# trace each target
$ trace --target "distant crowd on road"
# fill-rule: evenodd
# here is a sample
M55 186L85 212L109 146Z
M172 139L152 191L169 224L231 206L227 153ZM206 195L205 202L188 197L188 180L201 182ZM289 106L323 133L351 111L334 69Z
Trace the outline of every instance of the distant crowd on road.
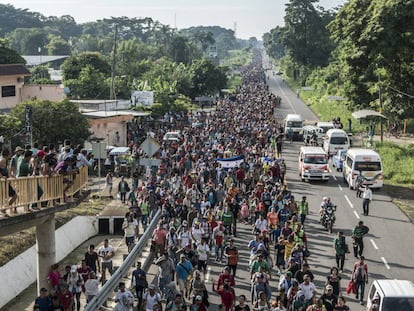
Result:
M216 110L204 119L201 126L193 126L183 129L179 141L162 141L163 134L172 128L160 128L154 131L163 147L158 154L162 165L134 174L130 185L123 177L116 188L121 200L130 206L123 224L126 242L130 250L139 238L140 226L145 230L151 218L160 209L162 213L162 219L152 236L151 247L156 256L155 263L158 267L156 284L152 284L139 263L132 274L130 286L121 282L115 298L119 310L187 310L196 311L213 310L209 297L213 293L219 296L221 303L216 310L225 311L235 310L276 311L288 310L299 311L332 311L349 310L343 294L344 288L341 282L345 254L349 251L343 234L339 232L332 244L336 256L336 265L327 271L325 285L319 289L313 282L315 276L307 260L313 250L308 248L306 226L309 205L305 196L296 197L290 191L285 177L287 168L283 158L283 129L273 116L278 102L268 88L259 52L255 51L252 64L243 69L243 82L233 95L219 101ZM106 270L112 273L111 259L115 251L107 242L96 253L92 246L81 266L68 267L68 275L51 284L51 291L63 290L59 294L61 305L70 295L72 303L56 310L79 309L78 298L83 292L90 300L95 294L99 281L94 274L89 278L80 270L84 265L101 274L101 281L106 279ZM367 231L361 222L354 230L355 255L358 259L353 268L352 278L358 298L363 301L365 284L368 280L368 269L363 257L363 237ZM252 227L252 237L246 244L250 251L250 258L242 258L234 240L239 237L238 226L241 222ZM238 286L238 270L242 262L249 265L251 291L248 297L240 293ZM209 276L208 267L214 263L223 264L224 268L218 276ZM41 292L38 304L51 296ZM80 273L78 285L70 286ZM191 115L188 120L196 122L197 116ZM88 282L94 284L89 290ZM39 306L38 310L49 310Z

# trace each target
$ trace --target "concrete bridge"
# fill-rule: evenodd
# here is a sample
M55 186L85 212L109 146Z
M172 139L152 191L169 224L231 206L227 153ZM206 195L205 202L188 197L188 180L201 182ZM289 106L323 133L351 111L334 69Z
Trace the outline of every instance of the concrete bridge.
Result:
M56 263L55 238L55 213L63 211L67 209L75 207L81 200L87 196L88 172L87 167L82 167L78 174L71 175L37 176L18 178L0 179L0 208L6 211L7 216L0 219L0 236L4 236L36 226L37 260L37 284L38 288L47 287L47 278L51 265ZM17 198L13 204L9 206L9 185L16 192ZM71 181L72 185L68 190L65 196L63 191L66 186L67 178ZM33 205L37 206L36 210L30 209ZM39 192L43 192L39 199Z

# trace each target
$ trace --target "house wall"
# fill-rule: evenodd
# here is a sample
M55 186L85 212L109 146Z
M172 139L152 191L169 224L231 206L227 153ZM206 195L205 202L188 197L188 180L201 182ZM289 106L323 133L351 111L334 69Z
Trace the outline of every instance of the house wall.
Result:
M35 98L39 100L47 100L54 101L58 102L64 100L66 96L62 85L46 84L32 84L28 85L24 85L22 89L22 101L30 100Z
M11 109L21 102L22 100L22 89L24 82L24 81L23 77L17 76L0 76L0 109ZM10 97L2 97L1 91L1 87L4 86L9 86L11 85L15 85L16 89L16 96ZM21 82L18 82L18 79L21 80Z
M91 131L93 132L92 137L104 138L107 145L118 146L126 146L127 142L127 128L126 123L132 120L134 116L117 116L113 117L94 119L88 119ZM120 138L118 142L116 139L116 135L114 134L118 131Z

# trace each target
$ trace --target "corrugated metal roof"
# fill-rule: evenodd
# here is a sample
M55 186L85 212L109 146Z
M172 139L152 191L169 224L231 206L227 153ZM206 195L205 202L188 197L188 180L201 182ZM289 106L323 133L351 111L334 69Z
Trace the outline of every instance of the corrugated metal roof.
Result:
M129 115L138 117L151 115L150 114L149 112L141 112L130 110L125 110L121 111L95 111L83 112L82 114L88 118L93 118L97 119L98 118L105 118L118 116L122 116Z
M0 76L30 76L31 74L24 64L0 64Z
M22 55L22 56L26 61L26 65L29 66L35 66L46 63L61 59L64 59L69 57L69 55L50 56L44 55Z

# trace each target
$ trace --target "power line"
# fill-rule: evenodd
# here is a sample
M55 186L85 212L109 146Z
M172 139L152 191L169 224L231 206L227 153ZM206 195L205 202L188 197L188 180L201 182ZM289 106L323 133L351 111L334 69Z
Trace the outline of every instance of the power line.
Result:
M414 98L414 95L409 94L404 92L392 87L393 86L389 86L389 88L400 94L410 98Z

